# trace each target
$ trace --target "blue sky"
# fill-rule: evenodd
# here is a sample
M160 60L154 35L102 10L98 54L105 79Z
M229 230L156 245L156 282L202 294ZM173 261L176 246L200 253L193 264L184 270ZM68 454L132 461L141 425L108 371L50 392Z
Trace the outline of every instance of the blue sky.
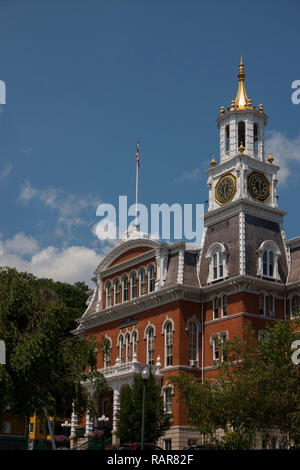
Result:
M130 0L0 0L0 77L7 85L7 103L0 108L0 200L1 226L0 263L14 265L19 269L65 281L88 280L100 259L112 246L99 242L92 229L97 222L96 207L99 202L116 203L119 195L127 195L130 203L135 200L135 152L137 138L141 141L140 201L147 205L151 203L203 203L207 200L206 171L213 154L218 158L218 132L215 121L221 105L228 107L236 94L238 65L242 54L245 64L247 93L255 106L262 102L269 121L266 130L266 146L282 167L279 188L279 206L289 212L284 221L287 238L300 234L299 210L300 186L300 105L291 104L292 82L300 78L299 57L299 28L300 6L298 1L262 1Z

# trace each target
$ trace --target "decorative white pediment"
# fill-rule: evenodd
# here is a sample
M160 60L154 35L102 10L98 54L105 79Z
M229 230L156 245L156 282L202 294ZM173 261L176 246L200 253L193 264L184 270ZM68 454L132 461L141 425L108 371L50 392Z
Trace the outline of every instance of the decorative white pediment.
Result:
M130 250L134 248L145 247L149 247L149 251L159 248L165 245L161 242L154 240L142 238L138 239L139 238L130 239L122 240L100 263L94 272L95 275L109 268L114 261L123 254Z

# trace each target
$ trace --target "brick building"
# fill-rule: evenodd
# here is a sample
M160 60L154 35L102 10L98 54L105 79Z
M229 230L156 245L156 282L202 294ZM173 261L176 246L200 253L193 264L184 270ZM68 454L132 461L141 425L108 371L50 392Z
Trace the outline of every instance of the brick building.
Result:
M264 128L268 119L261 104L256 110L246 93L244 67L242 60L239 67L237 95L227 110L222 106L217 120L220 136L220 159L218 165L214 157L208 172L209 201L201 249L185 241L167 244L150 238L137 230L131 231L101 262L94 272L95 287L88 301L88 306L74 333L82 337L96 336L99 342L104 336L110 342L110 353L103 358L100 354L97 362L110 387L109 397L94 397L101 415L109 416L114 432L116 427L115 413L118 408L122 387L131 383L135 374L140 372L144 364L152 364L161 385L166 409L172 411L174 418L172 427L158 443L166 449L180 449L189 444L196 443L200 436L186 422L184 403L177 400L167 377L185 370L201 378L214 378L218 364L222 359L217 339L224 341L242 333L244 324L250 321L260 336L268 324L300 312L300 237L287 241L283 227L284 211L278 208L276 191L278 167L271 155L265 158L264 147ZM92 431L93 421L86 416L86 435Z

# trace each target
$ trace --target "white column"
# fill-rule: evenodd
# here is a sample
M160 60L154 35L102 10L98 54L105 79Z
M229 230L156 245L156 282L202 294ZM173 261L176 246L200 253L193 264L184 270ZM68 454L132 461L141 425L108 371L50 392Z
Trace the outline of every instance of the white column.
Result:
M119 444L119 440L116 435L117 429L117 411L119 410L120 406L120 390L117 384L113 390L113 420L112 439L112 443L113 445L117 445Z
M86 420L85 433L85 437L88 437L92 435L93 429L93 420L90 416L88 410L86 413Z

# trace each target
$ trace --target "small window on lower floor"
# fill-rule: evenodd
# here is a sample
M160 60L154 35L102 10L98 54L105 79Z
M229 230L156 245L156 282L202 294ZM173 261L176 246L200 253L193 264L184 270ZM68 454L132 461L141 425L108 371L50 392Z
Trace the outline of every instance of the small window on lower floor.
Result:
M196 444L198 444L198 440L196 439L188 439L188 446L198 445Z
M10 434L11 432L11 422L7 421L3 421L2 426L2 430L3 434Z
M164 450L172 450L172 439L164 439Z

